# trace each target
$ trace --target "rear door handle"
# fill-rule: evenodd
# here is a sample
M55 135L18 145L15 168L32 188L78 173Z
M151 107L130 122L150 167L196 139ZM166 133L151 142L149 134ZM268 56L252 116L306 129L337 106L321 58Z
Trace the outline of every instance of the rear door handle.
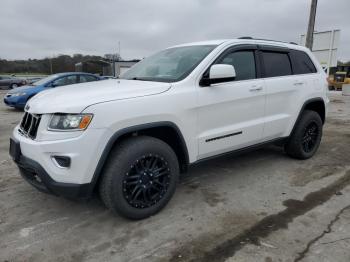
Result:
M293 84L296 86L304 85L304 82L300 81L297 81Z
M263 89L262 86L254 86L249 89L250 92L254 92L261 91Z

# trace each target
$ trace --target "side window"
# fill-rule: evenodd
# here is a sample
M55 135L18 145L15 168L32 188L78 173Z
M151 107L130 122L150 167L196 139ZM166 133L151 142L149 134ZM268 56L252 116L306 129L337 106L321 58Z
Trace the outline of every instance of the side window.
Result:
M236 77L235 80L242 80L255 79L256 77L256 71L255 62L254 51L236 51L238 52L233 52L226 55L217 61L216 64L226 64L233 65L235 69L236 73Z
M272 52L264 51L262 53L264 64L265 72L265 76L268 77L274 77L291 75L292 73L290 61L287 53Z
M74 84L77 83L77 75L70 75L72 76L67 76L66 79L66 85Z
M97 78L93 76L89 75L80 75L80 79L79 83L81 83L95 81L97 80Z
M69 75L71 76L62 77L54 81L53 82L53 86L57 87L58 86L63 86L77 83L77 76L75 75Z
M315 66L310 58L305 52L301 51L294 50L292 51L291 52L291 57L292 61L293 69L294 74L303 74L316 73L317 71Z

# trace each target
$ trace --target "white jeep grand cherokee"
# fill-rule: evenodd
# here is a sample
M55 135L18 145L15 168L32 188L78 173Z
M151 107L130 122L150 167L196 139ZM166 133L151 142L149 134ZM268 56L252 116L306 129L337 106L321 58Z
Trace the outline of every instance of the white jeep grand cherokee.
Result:
M320 143L328 100L326 74L308 49L294 44L249 38L211 41L180 45L166 49L141 61L124 74L120 79L79 84L74 87L60 87L40 93L28 102L22 122L14 129L10 144L10 153L17 164L23 177L31 184L40 190L71 198L88 198L96 189L107 207L128 218L139 219L155 214L165 206L174 193L180 172L184 172L189 165L222 154L277 142L284 147L287 154L297 159L307 159L314 155Z

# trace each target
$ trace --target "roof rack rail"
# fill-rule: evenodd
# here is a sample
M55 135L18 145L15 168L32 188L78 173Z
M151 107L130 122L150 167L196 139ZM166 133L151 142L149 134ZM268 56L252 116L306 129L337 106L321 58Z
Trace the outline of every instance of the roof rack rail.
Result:
M240 39L257 40L266 41L272 42L276 42L285 43L291 44L298 45L297 43L293 42L289 42L274 40L269 39L255 38L247 36L244 36L242 37L237 38Z
M237 39L254 39L254 38L247 36L242 36L244 37L240 37Z

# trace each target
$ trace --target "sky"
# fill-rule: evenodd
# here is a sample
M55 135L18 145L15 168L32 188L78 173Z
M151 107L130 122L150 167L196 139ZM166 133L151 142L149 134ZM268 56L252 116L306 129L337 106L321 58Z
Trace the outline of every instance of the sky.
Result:
M118 52L118 42L120 42L122 59L142 58L166 47L182 43L214 39L223 39L249 36L287 41L299 42L300 35L306 33L311 0L133 0L1 0L0 11L0 59L20 59L52 57L61 54L67 54L71 55L76 53L96 55L101 55ZM318 0L318 6L315 30L320 31L335 29L341 30L338 58L343 61L350 60L350 0Z

